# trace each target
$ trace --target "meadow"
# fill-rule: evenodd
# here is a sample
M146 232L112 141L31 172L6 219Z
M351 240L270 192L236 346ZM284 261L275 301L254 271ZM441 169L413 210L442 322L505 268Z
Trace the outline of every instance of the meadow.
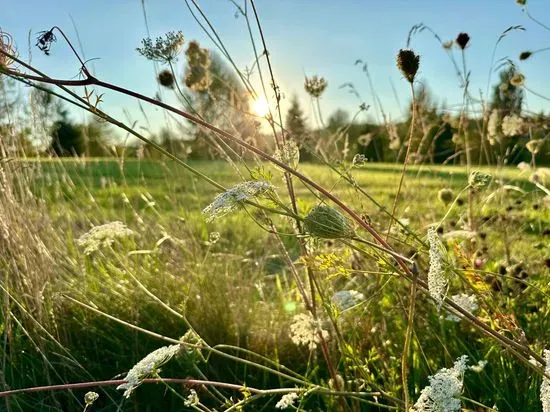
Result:
M328 383L330 375L313 353L292 343L289 325L302 306L289 262L315 267L322 295L329 296L340 290L353 289L364 295L360 302L334 315L342 338L354 349L346 361L369 372L370 378L362 384L367 391L380 392L380 402L391 408L391 398L399 396L400 377L396 371L404 339L407 287L375 251L369 259L338 239L317 240L312 246L314 261L301 261L299 245L293 236L281 236L284 250L272 234L261 228L261 215L245 209L207 223L202 211L219 192L169 161L126 159L87 159L77 160L24 161L10 164L18 188L21 178L31 190L25 204L11 205L26 226L9 225L10 237L24 252L17 261L27 272L23 284L13 283L11 309L14 318L3 326L10 340L4 348L4 379L12 388L111 379L132 367L140 358L162 345L162 340L128 326L132 325L178 340L188 329L187 320L206 343L224 352L285 371L283 364L305 379ZM452 207L438 199L439 190L450 187L456 195L467 185L468 175L463 167L422 166L408 168L399 215L404 227L397 225L390 238L400 254L418 257L426 247L422 239L428 227L446 216L441 226L441 236L450 235L447 248L460 269L451 281L455 286L465 282L480 295L481 317L512 337L520 331L543 345L549 337L548 274L550 213L542 192L516 168L482 169L492 174L492 183L475 196L477 232L463 236L468 207L463 194ZM442 366L452 364L457 354L468 354L471 363L488 360L486 368L466 373L463 398L472 411L482 404L502 410L538 410L537 382L524 367L468 325L446 319L449 313L430 304L428 296L418 295L413 342L419 353L411 361L411 390L418 393L426 383L426 378ZM381 233L387 228L391 206L400 175L400 164L368 164L351 171L357 186L351 187L326 166L305 164L298 167L369 218ZM254 387L275 387L289 385L284 377L205 351L199 358L175 360L162 369L165 377L197 377L199 367L210 380ZM160 384L145 384L125 403L113 386L101 388L96 410L151 410L177 410L183 401ZM77 410L86 389L72 391L15 395L5 399L5 410ZM120 220L134 233L87 255L77 240L92 227ZM233 168L225 162L190 162L193 167L229 187L239 181ZM281 171L264 163L241 165L240 174L263 172L278 189L284 185ZM335 407L334 401L311 393L301 406L305 410L328 410ZM305 187L297 185L300 212L305 213L320 200ZM254 410L272 410L278 399L273 395L262 400ZM280 233L293 228L286 217L278 225ZM357 402L356 409L385 410L372 405ZM376 203L358 194L365 189ZM418 264L424 271L428 263L420 257ZM240 391L231 394L233 401L244 396ZM40 254L40 244L49 252Z

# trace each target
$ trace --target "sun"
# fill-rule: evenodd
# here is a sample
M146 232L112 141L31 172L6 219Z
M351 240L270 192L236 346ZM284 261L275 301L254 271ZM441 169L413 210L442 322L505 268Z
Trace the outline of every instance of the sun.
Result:
M261 117L265 117L269 112L270 110L269 105L267 101L264 97L258 97L260 98L254 100L252 103L252 107L254 111L257 115Z

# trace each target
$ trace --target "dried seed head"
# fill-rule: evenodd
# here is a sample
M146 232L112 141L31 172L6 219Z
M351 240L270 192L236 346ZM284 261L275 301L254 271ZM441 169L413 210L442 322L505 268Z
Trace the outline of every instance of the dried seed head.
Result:
M478 171L473 171L469 176L468 181L469 185L475 188L479 188L488 185L488 184L491 179L491 175Z
M173 75L171 71L167 70L162 70L158 75L158 82L163 86L169 88L173 88L175 80Z
M311 96L315 98L319 98L323 93L328 86L328 82L322 77L315 75L314 76L305 78L304 87L307 93Z
M413 83L414 79L419 67L419 63L420 57L413 51L409 49L400 49L397 56L397 66L399 69L410 83Z
M524 85L525 81L525 77L524 75L520 73L515 73L510 79L510 84L515 87L520 87Z
M47 31L40 32L38 37L37 40L36 46L47 55L49 55L51 46L56 40L56 38L54 34L53 33L53 27L51 30Z
M459 34L456 39L456 44L463 50L466 48L469 43L470 39L470 36L466 33L459 33Z
M526 5L527 1L528 0L516 0L516 2L517 4L522 6Z
M453 196L453 191L449 188L443 188L445 189L441 189L438 193L438 198L444 205L448 205L453 200L454 194Z
M142 40L142 47L136 49L139 53L149 60L165 63L170 63L176 59L181 50L184 41L184 37L181 31L176 32L170 31L165 34L164 37L156 37L154 44L151 38L146 38Z
M531 153L535 154L539 153L542 148L543 147L545 142L544 139L534 139L529 141L526 145L527 150Z
M522 60L527 60L532 54L532 52L530 51L525 51L521 53L520 52L519 60L524 61Z
M304 219L304 225L306 230L310 235L321 238L329 239L346 238L350 238L354 236L354 231L353 226L350 221L337 210L331 207L324 205L320 205L314 207Z
M13 56L17 57L17 53L14 47L13 43L13 39L10 34L3 32L0 28L0 50ZM7 67L13 63L12 59L0 52L0 67Z

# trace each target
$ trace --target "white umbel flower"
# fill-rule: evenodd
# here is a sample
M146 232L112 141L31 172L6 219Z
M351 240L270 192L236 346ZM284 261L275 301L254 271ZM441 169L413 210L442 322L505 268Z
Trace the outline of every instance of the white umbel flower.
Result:
M241 183L216 196L213 202L203 209L202 213L209 216L205 219L209 222L219 217L224 216L240 208L244 202L253 198L264 194L275 189L275 187L266 181L257 180L259 181L249 181Z
M540 399L542 404L542 408L543 412L550 412L550 379L545 376L543 379L540 389ZM550 350L544 350L545 372L547 375L550 374Z
M461 409L461 401L459 397L462 392L463 386L463 379L464 373L467 368L467 356L464 355L458 358L451 369L444 368L440 370L433 376L429 377L430 385L423 389L419 398L412 409L414 412L459 412Z
M447 289L448 281L445 275L443 267L444 249L440 239L435 229L431 227L428 231L429 254L430 262L428 274L428 287L430 295L437 303L438 308L440 308L443 302Z
M468 312L473 314L479 307L477 303L477 298L475 295L459 294L451 296L451 300L460 307ZM458 322L462 319L453 314L448 314L446 317L447 320L455 322Z
M294 392L292 392L282 396L282 397L277 403L275 406L278 409L285 409L293 405L296 399L298 399L298 395Z
M129 398L134 389L142 383L143 379L152 376L156 376L160 371L160 367L165 364L175 356L181 350L181 345L178 344L162 347L150 353L131 368L124 379L126 383L119 385L116 389L125 389L124 396Z
M310 350L314 350L321 341L319 334L325 339L328 338L328 332L320 327L319 323L309 312L296 315L293 318L293 322L290 326L290 336L293 343L297 345L306 345Z
M131 236L135 233L123 223L119 221L117 221L104 224L99 226L95 226L86 233L76 240L78 245L84 248L84 254L89 255L103 247L111 246L116 238L117 239Z
M504 117L502 121L502 131L505 136L515 136L519 135L523 133L523 125L524 127L523 119L517 115L513 114Z

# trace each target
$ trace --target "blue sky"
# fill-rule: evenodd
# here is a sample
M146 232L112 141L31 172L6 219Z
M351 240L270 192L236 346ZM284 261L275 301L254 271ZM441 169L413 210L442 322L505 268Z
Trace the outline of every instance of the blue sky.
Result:
M256 0L278 82L284 95L283 110L287 107L291 96L297 93L309 119L313 119L310 102L303 90L304 75L320 74L328 80L329 86L321 102L325 117L339 107L354 113L361 101L338 86L348 82L353 83L366 103L373 105L374 101L365 76L355 61L360 58L368 64L374 87L386 111L395 119L399 119L409 99L408 85L395 67L395 53L405 46L410 27L422 22L440 35L443 40L454 39L459 32L468 32L472 40L466 54L468 67L471 72L471 91L476 95L486 90L492 51L498 36L511 25L522 24L528 30L510 33L497 48L496 59L508 56L516 60L520 52L550 46L550 33L528 20L514 0L288 0ZM14 36L21 57L29 59L28 44L29 32L34 45L37 32L58 24L78 44L73 19L86 57L99 59L92 62L95 74L104 80L121 85L151 96L157 91L153 65L134 50L147 34L140 0L56 0L50 1L26 0L12 1L9 7L3 7L0 19L0 27ZM450 106L460 104L462 92L452 66L444 51L428 31L414 36L411 47L422 56L418 79L427 85L438 100ZM235 18L235 6L227 0L197 1L219 32L240 69L252 65L253 55L244 18ZM145 0L150 32L153 38L171 30L182 30L186 40L196 39L205 47L214 47L191 16L183 0ZM32 63L52 77L73 78L78 73L78 64L60 40L53 48L49 58L32 47ZM550 53L543 53L519 65L529 87L545 95L550 95L548 64ZM109 92L105 96L104 109L119 118L137 120L139 126L148 126L135 100ZM550 2L546 0L529 0L529 11L550 25ZM162 126L165 118L159 109L145 105L150 128L157 129ZM549 110L550 103L528 94L527 107L531 111ZM372 107L368 112L375 120L376 112ZM183 63L181 58L178 65L181 72ZM399 102L392 90L393 83Z

